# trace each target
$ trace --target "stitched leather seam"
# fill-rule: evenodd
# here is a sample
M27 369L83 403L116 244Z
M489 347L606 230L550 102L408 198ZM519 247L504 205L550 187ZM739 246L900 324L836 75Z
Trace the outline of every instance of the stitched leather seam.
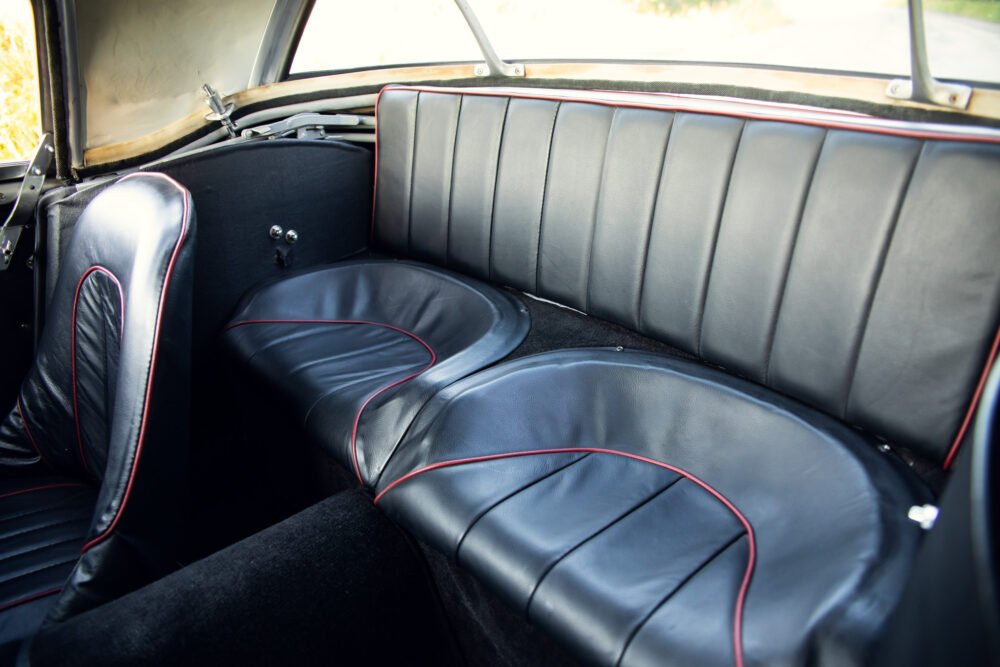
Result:
M412 147L410 158L408 189L408 202L406 218L406 253L412 255L412 230L413 220L412 211L413 207L412 203L416 177L415 179L417 156L417 141L419 133L419 113L421 93L422 92L418 91L414 111L414 125Z
M616 666L620 665L635 638L655 614L688 583L726 551L745 536L741 532L728 540L707 559L680 581L675 588L654 605L644 617L631 631L624 644Z
M455 164L459 143L459 137L462 113L465 98L460 96L455 126L455 131L453 139L448 197L447 216L445 231L444 266L450 266L450 250L452 218L453 205L454 201L453 195L455 182Z
M541 292L539 277L541 265L542 239L545 215L545 207L548 195L549 179L551 172L552 153L559 114L562 107L562 102L558 102L554 113L548 141L545 173L542 182L543 186L542 190L538 229L536 236L536 240L534 259L534 280L531 292L537 293Z
M69 497L61 498L61 502L57 502L38 508L34 506L30 510L18 513L0 515L0 530L4 524L21 520L40 515L62 511L74 507L78 507L78 503L75 498Z
M529 610L537 592L548 575L562 562L573 553L622 521L663 494L685 477L678 475L656 491L632 506L602 527L583 539L560 555L547 565L536 582L527 601L525 613Z
M55 569L64 567L66 565L75 563L80 559L75 555L67 559L52 563L47 564L41 567L28 571L22 572L10 577L0 579L0 585L5 585L30 576L35 575Z
M589 457L589 452L551 470L522 486L507 494L473 517L469 524L462 533L457 542L453 556L456 561L458 561L458 556L465 539L478 522L488 514L512 498L546 480L570 468Z
M85 524L89 522L90 516L88 511L87 515L79 514L73 516L60 518L43 523L39 523L20 529L14 529L9 532L4 532L0 533L0 540L5 541L47 529L81 522ZM6 560L9 556L2 556L0 561ZM43 518L36 516L36 520Z
M748 538L749 549L746 568L737 597L734 613L733 629L734 661L736 667L744 667L742 636L743 615L746 597L753 574L756 560L756 543L754 530L748 519L724 495L696 476L679 467L646 457L617 450L589 447L569 447L513 452L478 456L435 463L419 468L396 479L375 496L373 501L376 505L389 491L401 484L424 473L443 468L501 459L550 454L573 453L594 453L621 456L658 466L676 473L694 483L712 495L732 513L743 526Z
M11 553L0 557L0 563L4 563L10 560L25 556L32 554L36 554L52 548L67 544L78 544L81 540L83 536L74 536L72 537L62 537L43 544L33 544L31 547L15 553ZM62 525L76 522L81 523L84 530L87 526L87 519L75 519L52 525ZM25 534L53 526L44 526L18 534ZM72 561L60 561L63 563ZM5 536L5 538L16 536ZM75 556L72 560L76 560Z
M775 303L774 315L769 323L768 333L766 337L767 345L763 367L763 377L762 384L768 385L770 378L770 369L777 330L782 307L788 284L788 280L795 254L804 216L816 174L829 134L828 129L824 131L824 135L812 164L809 176L804 189L799 207L786 261L783 268L782 277L777 299Z
M374 245L376 234L376 211L378 187L379 159L379 138L380 132L378 131L379 117L379 109L381 98L385 88L383 88L376 96L374 111L376 130L374 134L373 187L371 210L371 216L368 242L369 246Z
M503 152L504 139L507 133L507 123L510 106L510 99L508 98L505 105L504 114L501 122L500 131L500 135L498 143L496 161L496 170L494 176L494 183L492 195L492 203L490 211L490 220L489 237L487 251L487 263L486 280L493 281L493 241L495 225L495 213L497 206L497 193L500 180L500 171Z
M383 393L415 378L428 370L436 364L437 356L432 347L417 335L409 331L385 323L357 320L320 320L259 319L255 320L246 320L232 323L223 330L228 331L241 326L264 324L322 324L363 325L378 326L404 334L422 345L429 353L431 357L429 363L419 370L389 384L383 386L365 399L355 415L351 436L351 452L353 468L359 482L364 486L365 482L361 473L357 453L357 434L360 421L363 412L370 402Z
M846 384L846 393L844 397L840 417L846 421L850 406L850 401L864 340L878 290L901 213L920 160L926 147L926 142L916 154L898 199L889 228L882 246L869 292L864 303L864 314L859 326L849 373Z
M614 130L618 109L614 107L609 123L602 156L600 177L595 197L594 212L589 232L589 244L587 252L587 265L585 271L585 281L582 311L590 313L590 290L594 252L594 247L596 243L601 201L607 175L608 164L607 160L612 134Z
M413 372L411 363L404 368L384 368L374 369L368 373L350 372L350 379L346 379L342 384L328 388L320 393L309 405L301 420L303 426L308 427L312 414L321 403L332 395L348 391L359 385L374 383L379 386L378 382L388 383L387 378L400 378L401 374ZM286 369L285 379L291 380L297 370L334 359L348 357L360 354L356 351L324 357L319 360L312 360L294 369ZM396 341L382 341L365 348L364 354L376 354L394 348Z
M76 436L81 464L88 474L94 474L86 458L81 429L78 406L76 336L78 309L79 300L83 287L89 276L96 272L106 275L114 284L118 291L120 306L120 337L123 333L124 329L125 310L123 290L120 282L113 272L101 265L93 265L84 271L77 284L74 296L71 323L71 374L72 402Z
M652 204L648 223L646 227L646 231L642 262L639 275L639 284L636 305L635 330L643 333L642 320L642 301L645 290L646 276L650 248L652 241L660 193L664 186L663 180L666 169L665 164L675 124L677 120L676 114L671 117L667 131L661 156Z
M740 149L748 122L744 119L736 140L726 179L725 189L722 195L713 232L713 236L707 265L704 274L704 281L699 300L697 335L694 344L695 355L702 359L703 327L713 269L726 208L729 201L733 175L738 158L738 154Z

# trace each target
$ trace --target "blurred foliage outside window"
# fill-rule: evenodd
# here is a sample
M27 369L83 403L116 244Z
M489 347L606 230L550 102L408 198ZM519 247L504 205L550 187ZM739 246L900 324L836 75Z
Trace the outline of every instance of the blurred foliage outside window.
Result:
M33 18L30 3L26 0L0 0L0 162L18 161L26 159L39 140L41 130L38 76Z

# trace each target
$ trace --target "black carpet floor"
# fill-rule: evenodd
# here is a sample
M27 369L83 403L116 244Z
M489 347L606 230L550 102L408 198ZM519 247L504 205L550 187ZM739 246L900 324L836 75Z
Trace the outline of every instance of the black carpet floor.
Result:
M34 640L30 652L32 666L64 665L348 665L363 664L450 665L462 663L440 611L439 599L428 583L427 570L418 551L399 529L373 506L368 493L347 490L138 591L61 624L44 629Z

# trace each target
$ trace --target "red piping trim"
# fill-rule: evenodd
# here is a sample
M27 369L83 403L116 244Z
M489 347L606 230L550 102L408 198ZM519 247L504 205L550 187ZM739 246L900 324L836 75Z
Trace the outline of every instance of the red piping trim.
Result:
M676 105L593 99L579 97L481 90L436 88L424 86L397 86L393 85L382 90L403 90L423 92L543 100L561 102L577 102L611 107L644 109L692 113L788 123L912 138L994 144L1000 144L1000 137L956 135L942 132L916 130L888 127L867 126L829 120L791 118L765 113L738 112L703 109L691 109Z
M431 346L415 334L409 331L384 323L363 320L309 319L294 320L288 319L260 319L240 321L229 325L223 331L227 331L241 326L259 324L329 324L366 325L382 327L406 335L420 344L428 351L431 357L429 363L419 370L403 378L382 387L367 397L359 408L354 418L351 435L351 449L353 468L359 482L364 486L365 482L361 473L357 453L357 434L362 413L371 401L383 393L413 379L430 369L437 362L437 355Z
M950 448L943 465L943 470L948 470L952 465L972 421L986 384L990 370L997 356L1000 345L1000 328L998 328L978 383L961 426Z
M62 586L46 590L26 596L4 604L0 605L0 611L5 611L14 607L24 604L61 592L63 589Z
M108 269L99 265L94 265L85 270L78 282L74 296L71 325L71 374L73 413L74 417L77 442L81 461L86 472L93 474L86 457L83 445L78 408L76 360L76 346L75 341L76 337L78 302L83 285L86 280L92 273L97 272L103 273L111 279L117 288L119 296L121 317L120 326L120 337L124 329L124 318L125 310L123 290L118 278Z
M571 453L591 453L615 455L651 464L671 471L696 484L716 498L739 520L747 534L749 549L746 568L735 605L733 626L734 656L736 667L744 667L742 636L743 615L746 596L753 573L756 559L756 546L754 530L747 518L720 492L696 476L676 466L638 455L611 449L588 447L571 447L534 450L478 456L435 463L413 471L395 480L375 496L374 503L378 503L386 493L406 481L429 471L466 464L526 456Z
M0 499L16 496L31 492L53 489L59 488L82 487L85 485L77 482L60 482L28 488L0 494Z
M41 461L47 466L51 468L53 467L42 453L36 442L32 433L25 415L22 409L21 399L20 394L16 400L16 408L24 427L25 432L28 437L29 442L38 455Z
M139 434L136 449L124 495L120 504L109 526L98 535L86 543L80 551L84 553L106 539L115 529L130 496L134 483L137 467L141 456L147 425L158 349L163 313L167 291L177 259L189 228L189 220L190 208L188 191L175 180L167 175L156 172L143 173L137 172L119 179L119 183L134 177L159 177L173 185L182 195L183 203L182 226L168 264L161 289L156 319L150 363L145 392L144 402Z

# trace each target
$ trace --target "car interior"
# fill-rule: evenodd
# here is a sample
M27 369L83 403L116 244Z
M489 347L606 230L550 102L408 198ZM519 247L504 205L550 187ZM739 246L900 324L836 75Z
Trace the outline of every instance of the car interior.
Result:
M0 279L4 315L0 441L0 660L17 665L335 664L684 666L998 664L1000 632L996 449L1000 384L1000 119L945 111L919 98L891 109L621 83L504 77L490 74L380 81L307 98L298 92L238 109L207 85L199 130L104 161L76 163L70 146L74 101L50 98L52 130L0 203L14 239ZM61 29L74 2L34 2L41 50L71 49ZM312 3L275 3L267 30L287 35L284 75ZM54 91L76 77L51 52L47 74Z

